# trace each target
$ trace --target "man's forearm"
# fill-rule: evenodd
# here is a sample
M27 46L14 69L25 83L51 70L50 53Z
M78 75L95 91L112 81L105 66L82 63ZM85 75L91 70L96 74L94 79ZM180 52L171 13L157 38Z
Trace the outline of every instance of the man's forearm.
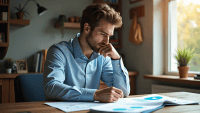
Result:
M124 67L122 59L121 59L117 61L112 61L113 69L113 83L114 87L116 87L122 90L124 94L124 96L128 96L130 93L130 85L128 72L126 68Z
M52 82L45 87L44 92L45 90L45 95L48 101L49 100L56 100L73 101L94 101L93 98L94 93L96 90L97 89L92 89L78 88L75 86L70 86L54 81L56 82Z

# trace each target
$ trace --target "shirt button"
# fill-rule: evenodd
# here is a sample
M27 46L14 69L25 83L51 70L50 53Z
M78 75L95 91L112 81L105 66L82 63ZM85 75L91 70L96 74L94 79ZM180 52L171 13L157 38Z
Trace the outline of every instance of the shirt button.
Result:
M119 63L117 66L119 67Z
M86 86L86 88L87 88L87 87Z

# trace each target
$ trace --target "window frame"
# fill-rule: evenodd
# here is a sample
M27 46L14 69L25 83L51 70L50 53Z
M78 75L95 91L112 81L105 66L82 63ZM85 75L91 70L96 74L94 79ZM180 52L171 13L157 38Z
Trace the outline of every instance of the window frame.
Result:
M164 64L165 63L164 67L165 69L164 74L167 75L179 75L179 72L173 71L175 72L171 71L171 72L169 71L171 67L170 68L171 59L171 55L168 53L171 53L171 36L174 35L170 32L171 30L171 21L170 21L171 19L169 15L170 14L169 9L169 3L172 1L177 1L175 0L164 0L164 14L163 12L164 16L163 14L164 18L164 41L168 43L164 43L164 48L165 52L164 53L165 60ZM192 77L198 73L200 73L200 72L189 71L188 74L189 77ZM174 45L177 46L179 45Z

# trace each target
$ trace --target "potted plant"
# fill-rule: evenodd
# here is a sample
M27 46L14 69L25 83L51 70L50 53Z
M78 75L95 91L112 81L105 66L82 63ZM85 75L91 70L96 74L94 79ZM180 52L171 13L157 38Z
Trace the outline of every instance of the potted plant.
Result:
M178 67L179 73L180 78L187 78L187 75L190 68L188 65L188 64L192 58L197 54L194 53L194 49L191 50L185 47L186 48L180 49L179 49L176 51L177 55L176 53L175 57L178 63Z
M20 5L22 4L19 4L19 7L15 7L15 9L19 12L14 13L17 15L17 19L23 19L23 16L26 16L27 13L29 16L29 13L24 9L25 8Z
M4 61L4 65L7 73L11 73L13 64L13 62L12 58L6 58Z

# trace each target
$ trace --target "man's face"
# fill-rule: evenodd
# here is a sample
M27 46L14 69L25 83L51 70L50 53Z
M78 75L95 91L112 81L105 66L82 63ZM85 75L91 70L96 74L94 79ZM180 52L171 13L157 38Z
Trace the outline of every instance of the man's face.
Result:
M103 20L102 19L99 23L99 26L98 27L94 27L96 28L92 31L90 31L90 32L86 38L86 40L91 49L98 53L99 49L100 49L101 45L103 45L107 43L109 43L109 37L113 35L113 33L115 26L110 23L107 22Z

